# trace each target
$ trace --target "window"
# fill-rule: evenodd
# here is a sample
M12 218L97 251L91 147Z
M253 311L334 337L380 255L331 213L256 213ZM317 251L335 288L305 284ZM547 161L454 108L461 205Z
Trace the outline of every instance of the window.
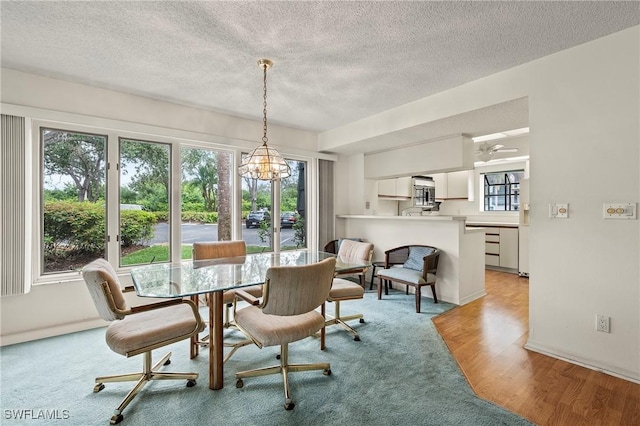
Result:
M107 258L114 267L124 267L155 262L165 262L191 258L193 241L230 240L237 237L232 226L233 196L233 151L186 146L180 141L163 142L137 139L121 136L111 130L102 135L76 130L63 130L39 127L41 149L40 164L42 213L39 217L42 231L38 245L41 249L41 274L50 274L77 271L97 257ZM181 242L172 241L171 236L181 235ZM176 196L180 203L180 208L175 207ZM181 220L171 216L181 215Z
M515 171L509 171L489 173L484 174L484 195L483 199L484 205L484 211L519 211L520 199L519 195L520 189L519 181L524 178L524 170L517 170Z
M42 272L46 274L79 269L94 258L106 256L106 154L107 136L54 129L42 128L40 134L42 153L42 184L41 189L42 215L41 219L42 229Z
M169 206L170 174L170 145L159 143L120 138L120 188L119 231L120 267L146 263L168 261L170 257L169 222L170 216ZM159 227L164 228L165 232L159 232Z
M290 177L284 178L280 181L280 214L279 218L273 218L272 202L274 195L273 186L275 182L256 180L242 177L242 215L243 225L242 236L247 245L247 252L256 252L273 250L273 222L280 230L280 250L292 250L307 247L306 220L306 162L286 159L292 173Z
M181 201L182 219L181 223L182 237L182 259L192 258L192 243L200 241L226 241L232 239L232 193L231 189L232 175L232 152L187 147L183 147L181 155L182 178Z

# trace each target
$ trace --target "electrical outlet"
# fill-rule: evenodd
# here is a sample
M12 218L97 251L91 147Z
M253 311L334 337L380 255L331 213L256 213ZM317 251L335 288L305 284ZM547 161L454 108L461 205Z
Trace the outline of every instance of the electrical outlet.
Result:
M606 333L610 333L610 317L604 316L606 315L601 315L597 314L596 317L596 331L604 332Z

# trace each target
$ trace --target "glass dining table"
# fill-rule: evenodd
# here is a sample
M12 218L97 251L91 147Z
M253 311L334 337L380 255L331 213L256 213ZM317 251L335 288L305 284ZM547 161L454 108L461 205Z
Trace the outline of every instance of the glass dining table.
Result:
M339 257L334 254L315 250L294 250L290 251L249 254L245 256L173 263L151 264L132 268L131 273L135 290L138 296L158 298L174 298L191 297L196 303L199 295L208 294L210 335L209 354L209 388L214 390L223 389L223 309L223 291L264 284L267 269L273 266L288 266L312 264L330 257L336 257L336 273L369 266L364 261ZM192 338L191 347L191 358L197 356L198 352L197 338ZM324 340L320 345L324 348Z

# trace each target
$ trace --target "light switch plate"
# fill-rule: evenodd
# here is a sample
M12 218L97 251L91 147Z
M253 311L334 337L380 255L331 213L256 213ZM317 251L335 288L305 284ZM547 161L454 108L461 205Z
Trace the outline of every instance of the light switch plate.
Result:
M637 212L636 203L603 203L603 219L626 219L628 220L637 218Z
M552 218L568 218L569 209L569 204L567 203L553 203L549 205L549 217Z

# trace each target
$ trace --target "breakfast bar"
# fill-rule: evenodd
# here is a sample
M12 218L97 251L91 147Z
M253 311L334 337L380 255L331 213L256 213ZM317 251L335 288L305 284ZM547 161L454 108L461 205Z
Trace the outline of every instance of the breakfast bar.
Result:
M360 215L338 215L336 219L336 234L345 237L356 237L374 243L374 261L383 261L385 250L404 245L419 244L437 247L442 251L439 261L436 287L439 299L458 305L463 305L485 295L484 228L466 228L466 216L404 216Z

